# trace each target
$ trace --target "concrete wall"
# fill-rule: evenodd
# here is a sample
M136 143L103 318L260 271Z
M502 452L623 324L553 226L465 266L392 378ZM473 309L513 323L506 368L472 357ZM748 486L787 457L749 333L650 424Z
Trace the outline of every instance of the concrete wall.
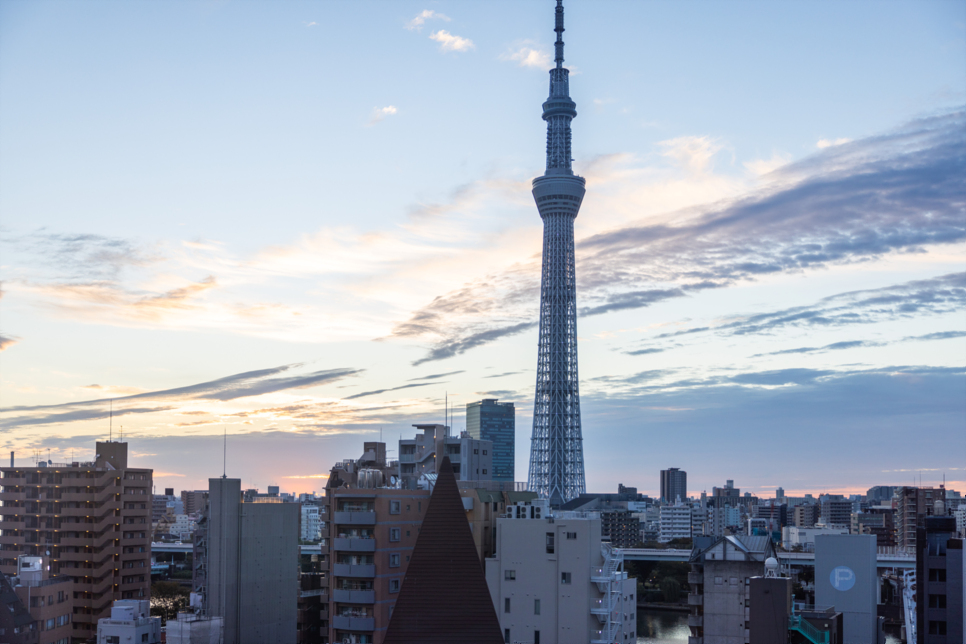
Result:
M745 598L746 580L763 574L764 566L762 562L732 561L707 561L704 565L704 593L703 597L704 635L704 644L745 644Z
M224 637L225 644L235 644L238 640L238 606L237 599L238 577L238 534L241 494L241 479L214 478L209 480L209 507L207 597L207 606L210 615L223 617L225 626Z
M240 526L238 590L239 622L238 644L261 644L267 642L282 644L295 644L297 619L299 503L245 503L240 505Z
M834 606L836 610L843 613L843 644L877 644L878 625L876 612L878 583L876 554L877 550L876 537L872 535L816 535L815 540L815 603L819 606Z

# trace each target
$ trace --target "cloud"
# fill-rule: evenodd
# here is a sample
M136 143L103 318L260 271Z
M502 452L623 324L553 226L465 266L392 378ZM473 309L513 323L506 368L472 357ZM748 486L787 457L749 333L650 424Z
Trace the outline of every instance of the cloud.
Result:
M409 384L396 387L374 390L360 393L345 397L343 400L351 400L383 393L388 392L438 384L433 382L427 383Z
M459 371L445 372L447 373L434 374L426 376L410 379L410 381L429 380L433 380L438 379L449 376L454 375L465 373L465 370L457 370Z
M890 342L882 342L861 340L835 342L821 347L803 347L753 355L752 357L758 357L772 355L798 354L809 353L823 353L831 351L859 348L881 347L890 344ZM901 339L896 342L917 341L931 341L962 338L966 337L966 331L945 331L916 336L908 336Z
M721 144L707 136L684 136L664 141L658 144L664 148L662 154L678 163L684 168L695 174L699 174L711 170L711 158L722 149Z
M473 332L460 337L449 338L437 344L426 357L412 362L413 366L418 366L424 363L447 358L462 354L471 349L504 337L518 334L536 326L536 322L524 322L498 328L494 328Z
M398 113L398 109L394 105L390 105L380 108L373 108L369 121L366 126L371 126L383 120L388 117Z
M820 139L816 144L816 148L823 149L840 145L851 142L851 139L847 138L839 138L834 140L826 139Z
M433 10L424 10L406 24L405 28L409 30L420 30L427 20L441 20L447 22L452 21L449 17Z
M451 34L443 29L430 34L429 38L439 43L441 51L446 52L451 51L464 52L476 47L471 40Z
M307 27L310 27L317 26L317 22L314 21L305 23L306 28Z
M521 67L538 69L543 70L549 69L552 65L551 56L547 51L534 47L532 43L527 40L510 48L498 57L503 61L515 62Z
M0 335L0 351L3 351L7 349L18 342L18 338L12 336Z

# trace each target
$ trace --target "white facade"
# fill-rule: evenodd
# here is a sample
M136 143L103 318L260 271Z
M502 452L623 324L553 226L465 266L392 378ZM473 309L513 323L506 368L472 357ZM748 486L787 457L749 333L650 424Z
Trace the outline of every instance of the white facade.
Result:
M110 619L99 619L97 630L97 644L159 644L161 640L161 617L150 617L150 602L146 600L116 600L112 606Z
M189 515L181 514L177 514L174 523L169 526L169 533L179 536L184 541L190 541L197 525L197 520Z
M660 508L660 529L658 541L662 543L666 543L674 539L690 539L692 535L692 510L689 506L682 503L683 504L666 505Z
M849 528L844 526L836 527L828 527L820 526L805 528L793 526L785 526L782 531L782 540L784 549L789 549L798 546L809 552L814 549L814 541L816 535L828 535L849 534Z
M166 644L222 644L223 630L223 617L204 617L191 613L179 613L176 621L170 619L166 625Z
M496 556L485 561L487 582L506 641L548 644L566 644L572 642L636 642L636 579L628 579L620 554L601 540L601 525L598 513L556 512L551 515L545 500L507 507L508 517L497 520Z
M320 508L316 505L301 504L301 529L300 540L308 542L315 542L319 541L321 534Z

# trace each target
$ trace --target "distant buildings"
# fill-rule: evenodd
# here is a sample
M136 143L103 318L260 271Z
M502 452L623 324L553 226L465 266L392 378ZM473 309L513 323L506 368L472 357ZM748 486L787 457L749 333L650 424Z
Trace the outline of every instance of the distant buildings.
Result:
M494 399L483 400L466 404L466 431L473 439L491 441L493 450L492 467L492 480L510 482L515 480L515 412L514 403L510 402L501 403Z
M685 502L688 500L687 491L687 473L677 468L670 468L666 470L661 470L660 477L660 498L662 502L667 503Z
M940 501L945 502L945 490L942 485L938 488L926 487L903 487L896 488L894 499L896 506L896 545L901 548L916 548L916 530L921 525L924 518L933 514L935 502Z
M561 644L590 641L597 643L636 640L636 580L627 578L620 556L601 540L601 525L598 515L555 510L551 518L546 499L508 507L507 518L497 520L497 546L495 556L486 560L486 580L503 630L505 642L539 642L543 644Z
M768 536L735 535L722 537L700 537L695 540L695 546L690 559L691 571L688 576L690 591L688 598L690 613L688 621L691 632L691 640L703 644L741 644L747 641L746 632L748 616L745 599L750 578L764 575L766 558L775 557L774 544Z
M852 501L839 497L827 496L822 499L820 506L820 513L822 521L829 526L849 526L851 523L851 516L853 508Z
M602 538L610 542L614 548L631 548L637 546L641 541L640 519L635 514L628 510L615 510L604 510L600 511Z
M954 517L944 515L924 517L923 527L917 528L916 559L916 603L917 641L922 644L958 644L966 641L966 632L964 628L964 610L966 603L964 599L964 562L963 539L955 537L956 526Z
M207 509L195 533L193 587L201 594L208 615L224 618L224 644L259 644L263 642L295 644L298 572L298 541L299 505L284 502L278 496L243 499L240 479L209 478L209 500Z
M207 502L208 494L208 490L197 490L193 491L181 491L181 497L184 514L193 515L198 514L204 510Z
M665 505L660 508L660 530L658 541L665 544L675 539L690 539L692 535L692 508L684 503L678 503L671 505Z
M185 513L183 501L180 497L174 495L174 488L166 488L164 495L152 495L152 523L158 523L165 514L176 515Z
M802 528L806 528L815 526L819 519L820 509L818 505L798 505L793 508L793 513L792 524L797 527Z
M300 504L301 512L300 541L313 543L319 541L321 534L321 528L320 509L318 505Z
M0 572L10 575L17 573L17 559L20 555L49 556L50 573L73 578L72 592L77 602L72 618L72 637L82 639L94 638L97 620L108 615L115 599L145 599L149 596L151 551L152 470L128 467L128 443L110 441L96 443L95 461L65 463L39 462L33 467L0 467L2 478L3 549L0 553Z
M116 600L112 608L110 617L99 619L97 630L97 644L123 644L130 643L161 644L161 617L150 617L150 602L146 600Z

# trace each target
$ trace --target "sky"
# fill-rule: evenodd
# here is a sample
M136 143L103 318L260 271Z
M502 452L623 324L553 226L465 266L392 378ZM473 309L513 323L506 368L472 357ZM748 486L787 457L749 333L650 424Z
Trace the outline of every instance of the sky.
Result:
M224 470L247 486L320 491L333 463L361 455L363 441L412 437L414 423L443 422L448 404L455 432L463 429L465 403L493 397L516 405L516 479L526 481L535 375L542 228L528 185L544 170L545 126L540 117L552 55L554 2L45 2L0 2L0 433L19 465L91 459L95 441L124 436L134 466L153 468L157 488L202 489ZM587 194L575 224L582 417L588 492L615 491L619 482L656 495L661 468L684 468L694 494L729 480L754 494L861 493L873 485L940 484L966 492L966 6L950 1L814 3L567 0L564 41L578 115L573 124L574 169L587 180Z

